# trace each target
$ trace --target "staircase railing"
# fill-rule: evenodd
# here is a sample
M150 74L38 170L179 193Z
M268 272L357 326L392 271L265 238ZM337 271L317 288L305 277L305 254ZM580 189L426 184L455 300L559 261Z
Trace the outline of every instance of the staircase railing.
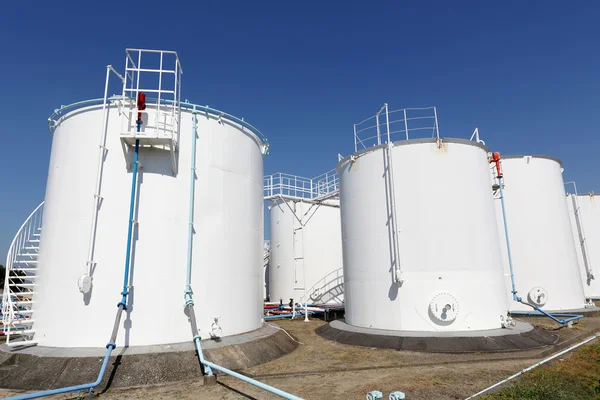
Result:
M28 217L17 232L9 248L6 264L4 290L2 298L2 318L4 333L7 338L7 343L10 343L10 335L29 336L33 334L31 327L33 307L33 299L38 258L39 245L41 236L44 202L42 202Z
M310 289L306 290L305 294L298 303L303 304L307 303L312 304L316 303L321 304L321 301L326 294L331 293L333 298L337 296L332 292L335 288L343 285L343 268L339 268L331 272L318 280Z

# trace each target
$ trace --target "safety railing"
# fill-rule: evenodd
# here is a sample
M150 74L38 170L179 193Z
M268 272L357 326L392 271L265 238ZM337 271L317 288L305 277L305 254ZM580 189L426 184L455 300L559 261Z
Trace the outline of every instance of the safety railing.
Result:
M180 99L181 95L181 77L183 73L177 53L173 51L157 50L133 49L127 48L126 53L126 59L122 93L122 98L137 99L140 92L157 98L155 111L144 124L146 128L154 132L154 136L171 138L177 142L181 117ZM126 121L125 131L129 133L137 130L136 116L138 112L136 101L129 101L124 104L129 111L122 114Z
M186 100L180 103L182 110L195 111L221 119L233 122L254 135L260 143L262 148L263 154L268 154L269 144L268 140L265 135L252 125L242 119L217 109L212 108L206 105L195 104ZM67 113L81 108L100 105L103 105L103 98L97 98L78 102L67 105L62 105L49 116L47 125L48 131L52 134L61 117ZM113 103L121 101L134 101L130 98L124 98L121 96L112 96L108 99ZM157 102L158 98L147 98L146 102L150 105ZM172 103L172 101L161 99L160 103Z
M354 140L355 152L370 147L394 141L428 137L439 139L439 131L436 107L416 108L408 108L389 111L387 102L375 115L360 122L354 125Z
M282 197L290 199L303 200L322 200L327 198L334 197L339 193L339 177L334 169L315 177L311 178L281 173L277 173L270 175L264 177L264 195L265 201Z
M343 293L343 268L339 268L331 272L317 281L312 287L308 289L300 300L300 304L310 303L311 304L325 304L334 298L338 298L338 295ZM340 294L334 291L339 288L340 290ZM328 294L330 298L326 298Z
M33 281L37 267L38 255L43 216L43 201L28 217L17 232L9 248L6 263L5 280L2 301L2 318L4 333L10 337L11 331L16 332L25 327L16 325L18 319L29 318L32 305L32 299L29 295L32 290ZM22 296L26 296L28 300L24 300Z

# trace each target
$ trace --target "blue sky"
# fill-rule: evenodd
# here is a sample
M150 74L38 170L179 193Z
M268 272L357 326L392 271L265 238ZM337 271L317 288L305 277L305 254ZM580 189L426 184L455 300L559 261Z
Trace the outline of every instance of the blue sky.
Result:
M374 114L385 101L393 108L437 105L441 136L467 138L477 125L486 144L505 154L547 154L563 159L566 180L576 179L581 191L600 191L597 162L599 144L597 113L600 102L600 54L598 50L600 2L519 1L425 2L259 1L197 1L125 3L113 1L4 2L0 14L0 74L5 92L0 101L4 122L0 127L0 264L13 236L30 211L44 198L51 139L46 127L48 115L60 105L102 96L105 65L113 64L122 70L125 47L172 49L178 51L185 72L182 87L183 97L243 117L262 131L271 142L271 153L265 160L265 174L280 171L311 177L334 167L338 153L346 155L353 150L352 124Z

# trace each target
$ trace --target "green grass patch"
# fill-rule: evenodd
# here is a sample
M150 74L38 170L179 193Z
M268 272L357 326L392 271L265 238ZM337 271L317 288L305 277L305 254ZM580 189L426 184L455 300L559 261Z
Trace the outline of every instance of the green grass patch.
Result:
M567 356L562 360L558 359L549 364L537 368L520 376L515 382L504 387L497 392L481 397L482 400L527 400L600 399L600 343L596 342L582 348L571 356Z

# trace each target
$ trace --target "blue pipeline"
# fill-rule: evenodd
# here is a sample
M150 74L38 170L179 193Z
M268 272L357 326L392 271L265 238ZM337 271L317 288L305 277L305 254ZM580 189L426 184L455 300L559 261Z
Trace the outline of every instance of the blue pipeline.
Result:
M126 254L123 288L121 293L122 299L118 306L123 306L123 309L126 310L127 297L129 293L128 291L129 275L131 259L131 254L133 231L134 222L135 202L137 183L137 178L139 154L139 139L136 139L133 166L133 172L131 192L129 216L128 230ZM138 123L138 133L140 128Z
M512 288L511 292L513 295L513 300L519 302L522 300L518 297L516 289L514 273L512 258L511 253L509 235L506 216L505 205L503 191L502 178L498 176L498 181L500 193L501 205L503 220L505 239L507 247L508 258L510 271L511 282Z
M293 314L285 314L281 315L274 315L264 316L264 320L269 320L282 319L291 318ZM309 313L305 313L310 316L319 313L323 313L321 312L307 312ZM295 316L297 317L299 316L303 316L306 314L304 313L297 312Z
M195 178L197 139L197 119L195 109L195 107L192 116L193 120L192 139L192 154L190 172L190 183L189 206L188 237L187 262L185 297L185 308L190 307L190 317L195 319L195 315L193 312L194 302L192 296L193 292L191 286L192 263L193 249L193 240L194 228L193 224L194 216L195 190ZM205 373L210 376L213 375L211 367L205 366ZM203 351L198 343L197 347L199 355ZM197 328L195 328L195 320L192 324L195 330L194 335L197 335Z
M199 357L202 364L211 368L219 371L265 390L275 394L286 399L291 400L304 400L301 398L271 386L255 380L245 376L208 361L203 358L201 346L200 339L197 335L194 339Z
M194 106L194 111L192 115L193 121L192 144L192 158L191 165L189 209L187 269L185 296L185 306L188 310L194 336L194 341L200 362L205 368L206 375L213 375L213 369L224 373L265 390L290 400L303 400L298 397L240 374L208 361L204 359L200 336L198 332L194 308L194 302L192 297L191 280L192 263L193 233L194 202L195 182L196 148L197 134L197 126L196 111Z
M100 372L96 381L91 383L62 388L22 395L8 398L7 400L15 400L30 399L54 395L64 393L75 391L88 390L91 392L92 389L100 384L104 375L111 353L114 347L109 347L104 358L102 366Z
M583 318L583 315L569 314L552 314L547 312L536 306L523 301L521 297L517 293L512 259L508 229L506 215L503 191L502 178L498 176L498 180L500 195L504 229L507 248L508 258L510 271L513 299L515 301L533 308L536 311L550 318L556 322L564 325L569 322ZM531 312L510 312L511 315L529 315L527 316L541 315Z
M511 315L515 315L538 316L543 315L550 318L556 322L562 324L566 324L571 321L578 320L584 317L583 315L575 314L561 314L549 313L543 310L536 306L521 301L522 304L525 304L534 308L534 309L540 313L528 312L510 312Z
M108 362L112 352L116 347L116 339L122 311L126 309L126 305L128 292L127 289L129 277L133 221L137 183L137 169L139 153L139 140L136 140L134 159L134 164L132 182L132 188L130 206L130 213L128 234L126 258L124 277L124 285L122 295L122 300L118 304L118 309L112 334L109 343L106 345L107 351L103 361L102 366L97 379L95 382L56 389L17 396L8 398L8 400L17 400L37 398L76 391L88 390L91 395L91 390L100 384L104 376Z

